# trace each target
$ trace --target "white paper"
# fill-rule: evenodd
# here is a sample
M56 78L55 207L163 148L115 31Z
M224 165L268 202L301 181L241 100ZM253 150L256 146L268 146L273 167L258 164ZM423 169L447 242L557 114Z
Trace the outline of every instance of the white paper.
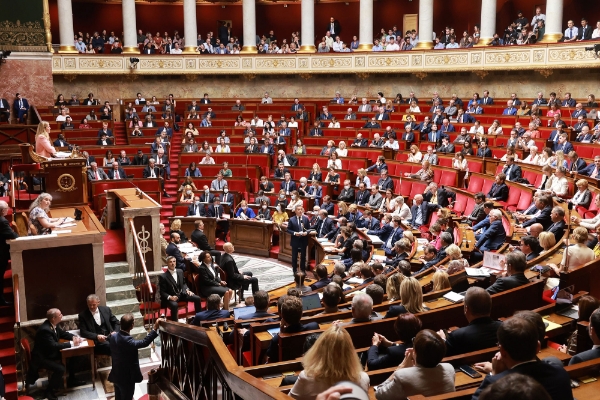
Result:
M490 275L489 273L481 268L467 268L469 267L465 268L465 271L468 276L477 277L489 277Z
M452 302L459 302L464 300L464 296L452 291L451 291L447 293L442 297Z
M346 283L355 284L362 284L364 280L361 278L356 277L352 277L346 281Z
M56 229L61 229L71 227L77 226L77 224L75 223L64 223L55 228Z
M57 234L55 233L51 233L53 234L43 235L25 236L20 237L13 240L34 240L38 239L47 238L57 237Z
M502 261L505 261L506 258L503 254L485 251L484 250L483 267L498 271L502 271L504 269L501 264Z
M367 235L374 245L375 244L382 244L383 242L378 236L374 235Z
M57 234L63 234L72 233L72 231L70 230L55 230L54 232Z

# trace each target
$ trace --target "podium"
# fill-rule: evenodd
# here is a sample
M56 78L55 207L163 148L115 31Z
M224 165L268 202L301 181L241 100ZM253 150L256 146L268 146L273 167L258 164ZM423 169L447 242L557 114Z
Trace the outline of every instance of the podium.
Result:
M268 257L272 245L271 241L273 230L273 223L251 220L229 219L230 229L230 237L231 243L236 247L236 252L245 253Z

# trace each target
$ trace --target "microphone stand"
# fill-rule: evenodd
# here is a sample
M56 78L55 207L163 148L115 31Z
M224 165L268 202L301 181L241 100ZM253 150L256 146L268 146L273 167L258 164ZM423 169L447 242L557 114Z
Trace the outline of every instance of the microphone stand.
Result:
M567 204L567 209L568 213L567 220L568 225L567 232L566 246L565 253L565 263L562 268L564 272L568 271L569 259L569 244L570 238L571 216L571 212L573 208L573 204L569 201Z

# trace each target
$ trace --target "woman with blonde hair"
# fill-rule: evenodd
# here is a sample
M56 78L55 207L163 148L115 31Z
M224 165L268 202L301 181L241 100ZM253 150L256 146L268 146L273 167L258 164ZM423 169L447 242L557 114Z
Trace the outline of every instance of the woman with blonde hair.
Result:
M465 267L469 267L468 261L463 257L462 252L458 246L454 244L450 244L446 249L446 253L450 260L446 272L450 275L463 271Z
M400 288L401 284L405 278L405 275L398 273L394 273L387 279L386 284L386 291L387 297L389 302L394 302L392 301L400 300Z
M287 207L285 208L294 211L296 208L296 206L303 205L303 201L300 197L298 191L294 190L291 194L291 199Z
M422 159L422 154L419 150L418 146L414 145L411 145L409 151L410 151L407 162L418 163L420 163Z
M193 193L191 185L186 185L182 191L182 193L179 201L185 203L192 203L194 200L194 193Z
M321 182L322 180L322 174L320 165L318 163L314 163L312 167L311 173L309 175L308 180L312 182L313 181L317 181Z
M410 207L406 203L403 196L399 196L395 199L396 203L396 207L393 214L396 215L400 215L402 221L408 221L412 219L412 213Z
M546 252L556 244L556 240L555 236L552 232L544 231L545 232L541 232L538 236L539 243L540 245L543 249L540 253L540 255L545 253Z
M50 124L47 121L43 121L38 124L37 132L35 136L35 151L38 155L49 158L53 157L56 153L56 149L52 146L49 134L51 130Z
M358 187L360 183L364 183L367 188L371 187L371 184L370 179L367 175L367 170L363 168L359 168L357 172L356 184L354 185Z
M595 254L593 250L587 247L586 243L588 239L588 230L580 225L572 231L571 240L576 243L570 245L564 252L561 263L558 266L554 264L548 264L552 269L558 277L561 271L567 271L584 264L595 259ZM568 253L568 265L567 262L567 251Z
M52 232L50 230L59 226L64 220L64 218L50 218L47 213L50 212L50 207L52 200L52 196L47 193L41 193L31 204L29 208L30 231L29 233L33 235L39 235Z
M309 351L303 357L302 362L304 369L299 375L297 380L290 392L290 396L296 399L309 400L316 399L317 395L326 390L339 381L350 381L358 385L366 391L369 389L370 380L368 375L364 372L350 336L346 330L338 324L335 324L321 334Z
M415 242L415 238L413 233L409 230L405 230L403 233L403 238L406 238L410 243L412 246Z
M413 277L407 277L402 282L400 286L400 299L402 300L402 304L398 305L392 305L387 313L386 312L385 318L394 318L401 314L408 312L415 314L428 310L423 303L423 294L421 286L418 280Z
M501 135L503 134L503 130L499 121L500 120L494 120L492 124L488 129L487 134L490 135Z
M335 151L339 157L347 157L348 153L348 150L345 141L340 141Z
M433 275L432 279L433 287L433 292L451 288L451 283L450 285L449 277L447 272L442 270L437 270Z
M591 197L592 199L591 193L588 188L588 181L585 179L578 179L575 183L577 190L572 199L567 201L575 206L580 206L585 208L589 208L591 201Z
M538 165L540 156L538 153L538 147L536 146L532 146L529 148L530 154L521 162L529 164ZM516 158L515 161L517 161Z
M338 203L338 213L337 218L344 217L348 218L349 214L349 210L348 206L345 202L341 201L339 202Z
M419 113L421 112L420 108L417 104L415 100L411 101L409 109L408 108L407 112L412 114L413 113Z
M568 168L568 164L563 151L561 150L557 150L554 155L551 159L550 166L554 168L562 167L567 168Z
M176 219L172 221L170 228L170 233L178 233L180 236L180 243L184 243L188 241L187 237L186 237L184 232L181 229L181 221L180 219Z

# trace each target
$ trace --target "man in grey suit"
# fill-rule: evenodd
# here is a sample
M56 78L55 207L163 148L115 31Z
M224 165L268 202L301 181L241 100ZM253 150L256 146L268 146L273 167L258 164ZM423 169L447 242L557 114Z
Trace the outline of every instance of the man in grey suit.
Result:
M593 345L592 349L582 352L572 357L569 363L571 365L580 363L594 359L600 358L600 337L598 336L600 333L600 309L596 309L590 317L589 322L589 333L591 340L592 338Z
M356 120L356 114L354 113L353 112L352 108L348 108L347 113L344 117L344 120Z
M368 98L362 98L362 104L359 106L358 111L358 112L363 113L370 112L372 111L372 107L369 103L367 99Z
M105 171L101 168L98 167L96 162L92 162L91 164L90 162L90 168L88 171L88 181L104 180L108 180L109 178Z

